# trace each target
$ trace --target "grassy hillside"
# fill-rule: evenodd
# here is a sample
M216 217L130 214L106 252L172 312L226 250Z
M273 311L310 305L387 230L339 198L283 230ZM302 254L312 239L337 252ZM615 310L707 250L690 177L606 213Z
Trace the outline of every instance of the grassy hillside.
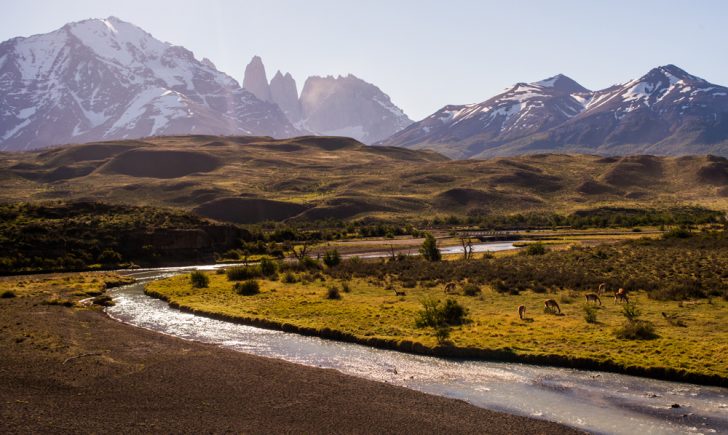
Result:
M78 145L37 152L0 154L0 201L65 199L98 200L114 203L162 206L195 211L198 215L239 223L253 223L263 221L341 219L368 217L390 218L457 215L470 216L556 211L566 213L598 207L665 208L681 205L698 205L723 211L728 210L728 160L714 156L672 157L637 156L614 158L585 155L536 155L485 160L451 161L435 153L386 147L367 147L349 138L305 137L283 140L260 137L183 136Z

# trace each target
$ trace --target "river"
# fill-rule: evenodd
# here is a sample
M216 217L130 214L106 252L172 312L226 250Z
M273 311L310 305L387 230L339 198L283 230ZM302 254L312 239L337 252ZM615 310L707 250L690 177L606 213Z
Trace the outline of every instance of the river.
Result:
M613 434L728 434L728 389L662 381L609 373L507 363L445 359L371 348L363 345L345 343L225 322L178 311L169 307L168 303L143 295L144 283L186 271L193 268L166 268L129 272L138 279L138 283L109 291L117 305L107 308L107 314L112 318L125 323L185 339L214 344L250 354L280 359L309 366L335 369L345 374L398 385L428 393L463 400L483 408L549 420L596 433ZM209 271L220 266L198 266Z

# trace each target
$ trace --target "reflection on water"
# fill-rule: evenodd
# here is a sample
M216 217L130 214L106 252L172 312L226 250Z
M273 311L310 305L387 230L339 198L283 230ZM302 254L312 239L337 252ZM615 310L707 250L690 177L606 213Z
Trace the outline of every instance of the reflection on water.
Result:
M346 374L394 384L433 394L461 399L480 407L551 420L597 433L623 434L728 433L728 389L667 382L607 373L534 366L520 364L454 360L414 355L235 324L201 317L171 309L165 302L143 295L143 282L177 273L178 269L132 272L141 283L113 290L116 305L107 309L108 314L119 321L182 338L216 344L250 354L276 358L310 366L336 369Z

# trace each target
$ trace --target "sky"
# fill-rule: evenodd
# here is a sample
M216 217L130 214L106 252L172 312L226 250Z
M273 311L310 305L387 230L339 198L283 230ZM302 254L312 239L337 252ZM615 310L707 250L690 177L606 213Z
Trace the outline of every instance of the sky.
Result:
M589 89L600 89L641 76L657 65L674 64L713 83L728 85L728 2L705 0L680 1L566 0L540 1L430 0L262 0L258 1L194 0L62 0L3 0L0 21L0 42L15 37L50 32L71 21L114 16L143 28L155 37L193 51L197 59L210 58L218 68L241 82L245 66L253 55L261 55L270 79L277 69L294 75L300 91L309 75L355 75L378 86L414 120L422 119L447 104L475 103L486 100L516 82L534 82L562 72Z

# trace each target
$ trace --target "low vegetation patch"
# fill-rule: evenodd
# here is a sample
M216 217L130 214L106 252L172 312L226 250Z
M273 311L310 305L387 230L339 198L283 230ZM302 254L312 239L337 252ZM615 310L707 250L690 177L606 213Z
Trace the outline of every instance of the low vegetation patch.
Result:
M192 287L197 288L204 288L208 287L209 283L209 279L207 275L203 272L199 271L193 271L190 275L190 280Z
M250 279L243 282L235 283L233 286L233 290L239 295L248 296L255 295L260 293L260 286L258 281Z

